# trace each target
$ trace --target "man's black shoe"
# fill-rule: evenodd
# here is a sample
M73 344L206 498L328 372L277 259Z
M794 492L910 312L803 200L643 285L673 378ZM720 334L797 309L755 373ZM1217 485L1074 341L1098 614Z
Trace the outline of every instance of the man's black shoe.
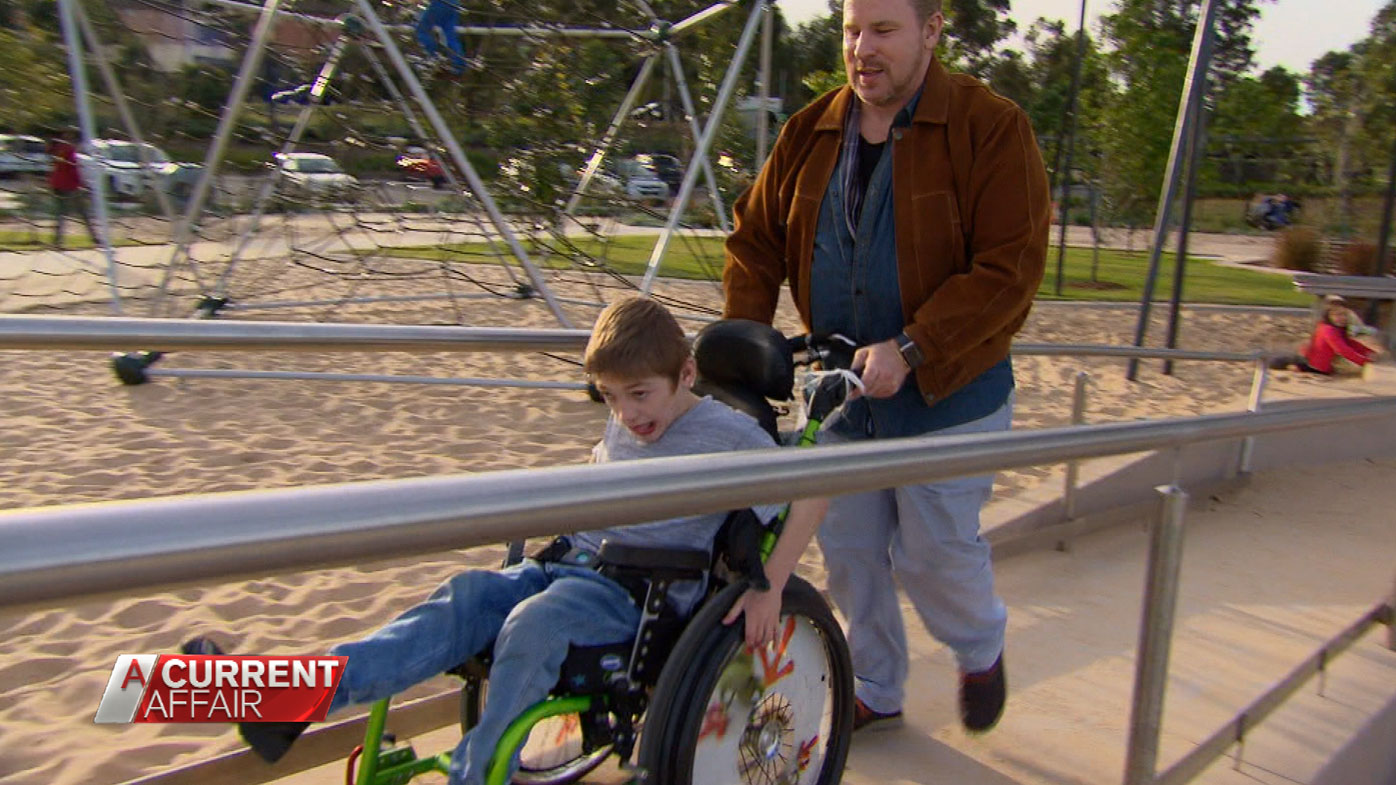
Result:
M269 763L274 763L284 756L294 742L308 726L309 722L243 722L238 724L240 734L246 743L264 760Z
M241 737L262 759L269 763L274 763L284 756L292 744L308 726L309 722L244 722L237 724ZM189 655L222 655L226 653L213 639L203 636L199 636L186 641L181 647L182 653Z
M885 713L877 712L871 709L860 699L855 698L855 711L852 731L857 732L864 729L870 732L881 730L888 730L902 726L904 722L903 711Z
M960 705L962 723L966 729L972 732L986 732L998 722L1002 714L1006 698L1006 679L1001 655L990 668L982 672L961 674Z

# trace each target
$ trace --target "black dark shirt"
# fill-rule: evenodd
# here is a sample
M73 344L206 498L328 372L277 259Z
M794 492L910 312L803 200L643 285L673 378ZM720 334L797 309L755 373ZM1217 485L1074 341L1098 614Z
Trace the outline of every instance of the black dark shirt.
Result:
M857 174L856 181L860 197L865 196L875 169L883 153L886 142L874 144L869 142L860 135L858 142Z

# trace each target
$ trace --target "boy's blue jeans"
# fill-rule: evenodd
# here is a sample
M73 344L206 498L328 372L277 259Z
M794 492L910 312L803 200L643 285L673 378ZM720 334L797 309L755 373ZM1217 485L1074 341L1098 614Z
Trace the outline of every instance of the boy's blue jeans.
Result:
M333 712L352 704L370 703L393 695L461 663L495 643L487 700L478 725L466 734L452 755L450 782L454 785L483 784L496 745L508 724L526 708L544 698L556 682L570 645L589 646L622 642L633 638L641 614L628 592L618 584L585 567L527 561L499 571L468 571L445 581L429 598L362 640L332 647L330 654L349 658L329 711Z

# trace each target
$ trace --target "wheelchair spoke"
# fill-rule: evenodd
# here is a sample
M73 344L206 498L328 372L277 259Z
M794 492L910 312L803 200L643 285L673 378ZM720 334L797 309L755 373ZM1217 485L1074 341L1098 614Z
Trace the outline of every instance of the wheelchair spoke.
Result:
M833 682L824 635L806 616L788 615L783 618L782 635L777 644L749 653L737 643L724 661L722 673L706 703L692 768L692 782L696 785L808 785L818 780L833 722L834 703Z

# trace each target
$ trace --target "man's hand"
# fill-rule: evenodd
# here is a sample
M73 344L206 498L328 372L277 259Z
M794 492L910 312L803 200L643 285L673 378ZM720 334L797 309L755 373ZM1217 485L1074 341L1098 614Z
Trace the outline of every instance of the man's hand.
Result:
M745 611L745 643L750 647L757 647L776 642L778 634L782 592L774 588L763 592L751 588L744 592L724 618L723 623L727 625L734 623L741 614Z
M893 396L901 387L910 371L900 353L896 340L890 339L883 342L859 348L855 353L851 369L860 375L865 388L862 393L855 389L850 392L849 399L855 399L861 394L874 398L887 398Z

